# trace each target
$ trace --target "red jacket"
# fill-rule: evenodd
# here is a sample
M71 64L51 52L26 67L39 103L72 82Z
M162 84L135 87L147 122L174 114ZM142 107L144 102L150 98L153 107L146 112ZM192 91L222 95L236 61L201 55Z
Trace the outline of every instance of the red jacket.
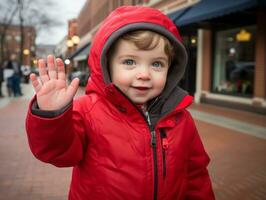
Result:
M204 149L192 118L185 108L192 103L192 98L176 86L184 72L186 61L186 54L176 27L166 16L154 9L143 7L124 6L116 10L106 19L96 35L90 52L89 65L91 69L91 75L87 86L85 95L73 101L68 109L56 117L42 117L32 113L32 104L35 100L31 102L26 121L26 126L30 148L35 156L40 160L61 167L67 167L74 166L69 195L70 200L118 200L122 199L133 200L150 200L154 199L163 200L213 200L214 196L208 172L206 168L209 163L209 159ZM171 65L173 77L170 73L166 87L159 99L151 103L149 119L124 95L110 81L106 64L106 53L112 43L120 35L129 30L141 29L142 28L150 29L165 35L175 47L177 52L177 60Z

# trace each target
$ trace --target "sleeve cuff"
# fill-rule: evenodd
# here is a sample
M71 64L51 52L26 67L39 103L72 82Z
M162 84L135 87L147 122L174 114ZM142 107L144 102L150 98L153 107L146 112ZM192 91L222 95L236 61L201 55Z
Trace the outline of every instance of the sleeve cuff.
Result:
M64 107L61 109L49 111L41 110L38 105L37 102L37 100L35 99L32 104L31 110L32 114L36 115L40 117L47 118L54 118L60 116L62 114L71 107L72 103L72 101Z

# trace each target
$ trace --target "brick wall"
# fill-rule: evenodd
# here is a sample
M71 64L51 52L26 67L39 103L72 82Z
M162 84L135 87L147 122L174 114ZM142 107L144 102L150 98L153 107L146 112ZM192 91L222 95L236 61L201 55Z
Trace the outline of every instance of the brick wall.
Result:
M204 30L203 33L203 42L202 63L203 61L202 70L203 70L202 73L203 78L202 79L202 90L206 91L210 91L211 87L211 50L211 31L209 30Z
M21 41L20 34L20 27L15 25L12 26L9 26L8 30L7 31L5 39L5 43L4 48L5 56L4 61L6 58L7 60L9 55L13 54L18 55L15 57L19 58L20 50L20 39ZM35 45L36 33L34 28L33 27L25 26L24 29L24 42L23 49L25 49L29 50L29 55L23 55L23 65L30 65L32 57L35 57Z
M262 98L266 99L266 82L265 78L266 74L266 47L266 23L265 18L266 20L266 14L260 11L257 14L257 27L256 46L256 60L254 86L254 97Z

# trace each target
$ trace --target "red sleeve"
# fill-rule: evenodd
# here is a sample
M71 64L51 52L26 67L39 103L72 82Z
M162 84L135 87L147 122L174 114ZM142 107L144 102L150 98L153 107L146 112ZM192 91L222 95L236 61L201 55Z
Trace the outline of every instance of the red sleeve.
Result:
M191 116L190 117L192 126L193 126L192 140L190 146L189 154L188 173L188 189L187 191L186 200L214 200L215 198L212 188L212 186L211 182L207 168L207 164L208 165L210 160L207 154L204 149L203 145L193 120Z
M35 157L40 160L54 165L58 167L68 167L77 165L83 158L84 153L85 149L85 130L83 120L81 113L73 109L73 104L62 114L56 117L52 118L46 118L42 117L32 114L31 109L34 98L30 104L26 120L26 129L30 148Z

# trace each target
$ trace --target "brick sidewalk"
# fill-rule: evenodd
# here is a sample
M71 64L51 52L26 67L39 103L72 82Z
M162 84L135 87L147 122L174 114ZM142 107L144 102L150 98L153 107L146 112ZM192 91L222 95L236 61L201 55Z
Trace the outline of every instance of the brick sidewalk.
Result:
M266 144L266 140L247 135L229 129L198 121L196 123L206 149L211 159L211 162L209 166L209 171L213 182L213 186L217 200L265 200L266 198Z
M29 149L26 136L24 124L27 106L28 101L21 98L12 101L4 108L0 109L0 156L1 160L0 171L0 200L39 200L48 199L52 200L67 199L67 190L70 179L70 169L61 169L42 163L33 157Z
M71 168L57 168L39 161L33 157L28 147L24 124L27 107L29 100L28 89L23 88L26 93L23 98L10 99L9 102L0 108L0 157L1 161L0 170L0 200L56 200L67 199L68 187L70 182ZM200 121L195 121L206 149L211 158L209 169L213 182L213 186L217 200L266 200L266 140L247 135L227 128ZM211 113L234 118L235 114L228 116L228 113L236 113L232 110L221 112L220 108L210 108L198 106L197 109L206 111ZM246 113L246 118L243 120L243 115L237 119L253 123L252 119L255 115ZM84 93L84 89L81 89L78 94Z
M266 128L266 117L265 115L248 112L244 111L231 109L223 107L220 107L208 104L196 104L194 103L190 108L194 110L205 112L209 112L208 113L226 117L230 119L234 119L239 120L243 122L245 122L256 125L261 126Z

